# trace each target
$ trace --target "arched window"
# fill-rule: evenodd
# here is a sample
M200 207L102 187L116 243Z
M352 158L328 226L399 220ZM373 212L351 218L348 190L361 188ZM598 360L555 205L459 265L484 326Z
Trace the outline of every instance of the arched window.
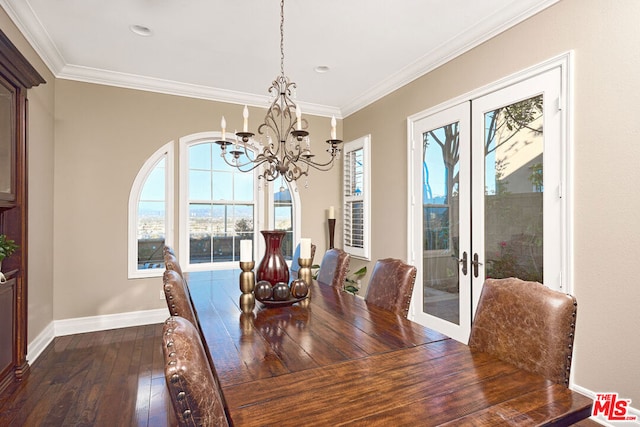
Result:
M242 172L224 162L220 155L220 146L214 142L220 139L219 132L205 132L180 137L178 170L175 175L180 184L174 187L174 144L170 142L150 156L138 173L131 189L129 204L129 278L160 276L164 270L162 247L167 244L177 249L182 269L186 271L238 268L240 240L253 239L254 258L257 264L264 249L264 241L258 231L265 228L286 230L287 234L282 247L285 258L291 260L295 246L300 237L301 221L300 199L295 183L279 180L266 184L252 172ZM176 210L180 213L177 223L178 234L174 234L174 214Z
M171 225L173 221L173 142L169 142L153 154L144 164L137 175L132 186L129 199L128 266L128 277L131 278L160 276L164 270L163 255L163 248L165 244L172 245L173 239Z
M181 186L180 209L181 214L180 225L180 250L181 264L189 270L200 270L237 268L240 254L240 240L248 239L255 241L255 233L258 228L262 210L255 174L251 172L242 172L226 163L220 155L220 146L214 142L221 137L216 133L206 132L183 137L180 141Z

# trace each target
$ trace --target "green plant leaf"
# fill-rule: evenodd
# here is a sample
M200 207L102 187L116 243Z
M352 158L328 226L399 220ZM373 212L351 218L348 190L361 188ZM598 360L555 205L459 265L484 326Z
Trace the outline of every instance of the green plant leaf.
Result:
M367 271L367 267L365 266L364 266L358 270L353 274L356 276L362 276L366 275Z

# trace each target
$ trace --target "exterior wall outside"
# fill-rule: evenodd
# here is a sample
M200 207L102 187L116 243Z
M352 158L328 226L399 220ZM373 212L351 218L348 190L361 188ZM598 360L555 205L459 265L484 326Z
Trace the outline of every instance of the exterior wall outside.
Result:
M607 3L597 0L564 0L344 119L344 140L351 140L365 134L372 134L372 260L388 257L406 258L407 198L406 118L412 115L571 50L575 52L572 147L574 159L573 194L573 291L579 303L573 367L574 384L596 392L615 391L632 401L632 406L640 408L640 370L636 369L640 343L633 339L640 324L640 288L633 283L636 272L635 262L622 262L640 246L640 234L628 231L640 229L640 199L630 196L636 193L640 175L637 163L640 158L640 145L636 144L640 130L637 117L640 112L635 101L640 93L640 82L637 71L640 65L640 33L635 30L640 12L640 3L634 0L625 0ZM603 217L605 212L613 212L614 218Z

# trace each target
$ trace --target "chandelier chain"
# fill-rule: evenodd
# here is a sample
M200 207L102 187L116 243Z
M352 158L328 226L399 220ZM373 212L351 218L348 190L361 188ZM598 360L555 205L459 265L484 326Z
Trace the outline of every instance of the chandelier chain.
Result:
M281 0L280 5L281 9L280 24L280 40L281 66L281 75L283 76L285 75L284 70L284 0Z

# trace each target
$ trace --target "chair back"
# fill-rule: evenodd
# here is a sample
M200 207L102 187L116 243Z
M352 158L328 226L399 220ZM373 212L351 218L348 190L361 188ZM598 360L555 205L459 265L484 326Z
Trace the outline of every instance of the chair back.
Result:
M178 262L178 258L172 253L168 251L164 251L164 266L167 270L171 270L176 271L182 276L182 268L181 268L179 263Z
M163 287L168 308L171 316L179 316L185 318L195 325L198 325L197 320L186 285L181 275L177 272L173 270L165 270L163 277Z
M164 369L165 379L175 413L180 426L230 426L225 411L225 406L221 389L215 375L207 361L203 345L197 330L188 320L180 317L171 317L165 321L163 328L163 341Z
M365 296L365 301L386 309L404 317L407 317L417 271L416 267L409 265L398 259L386 258L377 261L372 272Z
M294 252L293 256L290 270L295 273L297 274L300 268L298 261L298 260L300 256L300 244L298 244ZM316 245L312 244L311 245L311 262L313 265L313 260L315 255L316 247Z
M350 260L350 255L339 249L333 249L327 250L320 265L317 281L325 284L341 288L343 286L349 266Z
M175 256L175 252L174 252L173 248L167 245L164 245L163 248L163 256L167 254L170 254Z
M531 372L540 374L552 381L568 386L571 366L577 306L576 300L573 296L553 290L537 282L529 282L514 278L505 279L487 279L483 286L471 331L469 345L472 350L490 353L505 361Z

